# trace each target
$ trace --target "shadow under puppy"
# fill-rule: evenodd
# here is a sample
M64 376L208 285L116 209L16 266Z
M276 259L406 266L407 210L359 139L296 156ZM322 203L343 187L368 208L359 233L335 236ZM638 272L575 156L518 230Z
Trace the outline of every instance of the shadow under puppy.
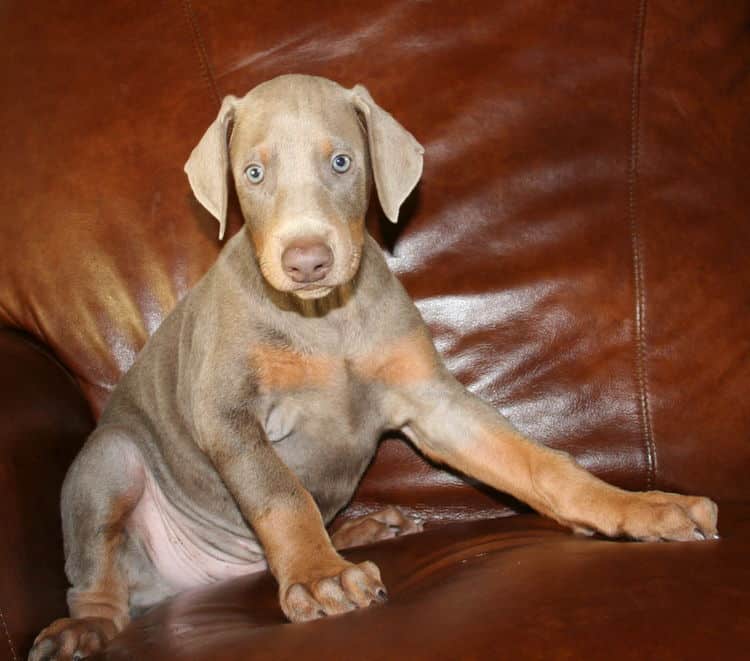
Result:
M327 79L290 74L261 84L241 99L228 96L184 168L197 199L218 219L223 237L227 206L227 171L233 176L247 225L224 248L215 265L164 321L115 390L99 423L68 472L61 495L70 617L55 621L38 636L29 659L84 657L102 648L129 620L131 612L189 587L269 567L278 582L281 608L291 621L304 621L368 606L387 597L378 568L369 561L356 565L344 560L335 549L421 529L395 507L348 523L330 539L325 526L350 499L385 430L401 429L425 455L512 495L575 531L646 540L697 540L716 536L717 507L709 499L658 492L632 493L608 485L579 467L572 458L527 439L492 407L467 391L445 369L418 311L389 269L377 244L365 231L364 219L373 182L386 217L395 222L401 205L421 176L423 150L414 137L374 102L364 86L346 89Z

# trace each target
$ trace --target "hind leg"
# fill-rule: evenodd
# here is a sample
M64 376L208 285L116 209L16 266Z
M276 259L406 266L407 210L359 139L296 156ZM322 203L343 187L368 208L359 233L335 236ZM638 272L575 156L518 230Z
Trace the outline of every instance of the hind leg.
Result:
M331 539L335 549L340 550L360 546L395 537L421 532L423 528L423 524L420 520L409 517L397 506L388 506L382 510L346 521L331 534Z
M110 425L96 429L68 471L62 490L62 515L66 562L66 573L72 586L68 592L69 617L57 620L39 634L29 656L29 661L40 661L53 658L60 661L84 658L102 649L129 621L129 588L123 560L126 538L125 527L128 517L140 499L144 486L144 467L140 452L122 429Z

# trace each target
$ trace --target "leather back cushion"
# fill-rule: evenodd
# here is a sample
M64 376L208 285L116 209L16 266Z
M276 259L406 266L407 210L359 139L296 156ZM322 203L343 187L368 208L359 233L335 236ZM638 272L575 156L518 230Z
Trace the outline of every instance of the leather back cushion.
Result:
M5 56L0 64L7 93L0 109L1 208L0 323L28 331L49 345L78 380L96 413L149 334L212 263L220 249L216 223L193 199L181 167L227 93L240 94L274 75L295 71L329 76L348 86L361 82L427 147L423 181L394 229L373 209L367 224L387 251L390 264L416 300L449 366L469 388L495 403L516 425L544 443L569 450L586 466L620 485L698 491L720 498L748 497L750 358L748 168L749 45L745 3L708 1L601 3L578 0L542 5L533 2L343 3L329 14L316 2L87 3L81 0L34 9L33 3L10 3L0 27ZM505 502L425 463L403 442L386 442L355 502L360 508L384 501L407 503L433 516L480 516L503 507ZM235 204L231 211L230 234L242 224Z

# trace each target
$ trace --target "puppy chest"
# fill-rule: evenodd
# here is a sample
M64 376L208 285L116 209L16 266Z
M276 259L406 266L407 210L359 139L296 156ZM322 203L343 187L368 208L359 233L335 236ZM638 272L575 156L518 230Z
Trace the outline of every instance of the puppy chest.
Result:
M339 465L345 465L347 457L357 462L361 455L372 451L382 430L383 424L376 399L368 388L354 382L345 387L281 393L277 392L262 394L257 400L256 413L268 439L278 453L295 464L312 462L317 458L332 455L337 459Z
M376 392L371 385L361 381L346 360L339 358L298 354L287 350L265 350L259 355L257 351L252 362L257 388L257 415L274 449L288 467L293 470L318 503L325 518L330 510L331 515L348 501L376 448L379 435L384 425L377 401Z
M438 364L436 352L426 329L421 327L403 336L353 350L344 346L338 347L331 351L304 351L282 344L259 344L252 347L248 354L248 362L255 386L261 394L282 396L286 394L315 393L327 393L334 402L385 388L403 388L436 377Z
M275 451L286 465L292 470L316 501L324 519L328 520L349 501L376 449L379 435L375 418L358 409L366 407L366 395L359 401L344 397L338 400L332 400L329 393L308 393L303 397L291 393L282 398L267 398L263 418L265 431Z

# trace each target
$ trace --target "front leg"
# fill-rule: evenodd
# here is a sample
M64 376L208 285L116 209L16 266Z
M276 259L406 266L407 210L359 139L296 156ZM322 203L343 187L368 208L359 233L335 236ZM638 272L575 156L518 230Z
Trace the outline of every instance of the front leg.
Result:
M629 492L605 483L582 468L566 453L548 448L525 437L491 406L470 393L447 372L430 347L423 342L414 347L423 356L416 362L413 353L409 363L421 365L417 378L403 378L388 384L387 407L394 421L424 454L525 502L539 512L580 533L589 534L597 532L610 537L628 537L644 541L665 540L689 541L717 537L717 506L710 499L662 492ZM389 373L407 373L390 366Z
M291 621L305 621L345 612L385 600L386 592L381 580L379 569L371 561L355 565L342 558L335 550L327 533L319 510L310 494L274 451L256 419L247 412L225 416L209 410L201 414L201 445L237 503L245 519L252 527L263 546L269 567L279 585L279 596L282 610Z

